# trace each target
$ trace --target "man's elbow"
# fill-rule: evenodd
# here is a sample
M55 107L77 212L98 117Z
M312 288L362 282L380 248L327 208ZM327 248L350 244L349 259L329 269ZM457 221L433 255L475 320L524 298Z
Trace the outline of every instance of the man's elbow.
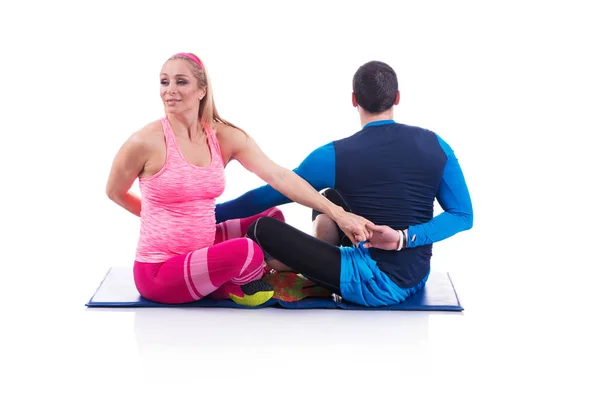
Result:
M463 213L462 216L463 226L463 230L470 230L473 226L473 213L472 211L468 213Z

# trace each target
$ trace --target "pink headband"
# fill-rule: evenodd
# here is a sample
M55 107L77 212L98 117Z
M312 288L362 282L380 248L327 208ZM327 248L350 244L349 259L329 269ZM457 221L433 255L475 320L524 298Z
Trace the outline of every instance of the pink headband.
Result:
M201 70L203 69L203 65L201 61L198 57L191 53L178 53L173 56L174 57L184 57L194 62Z

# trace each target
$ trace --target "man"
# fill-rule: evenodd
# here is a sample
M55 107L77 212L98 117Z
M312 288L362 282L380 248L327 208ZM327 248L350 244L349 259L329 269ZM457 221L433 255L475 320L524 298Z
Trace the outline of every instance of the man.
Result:
M347 238L328 216L313 211L314 238L276 219L261 218L250 227L247 235L277 261L340 295L345 299L366 306L382 306L396 304L423 288L429 275L433 244L472 227L473 219L471 199L462 171L451 147L436 134L428 130L394 122L393 108L400 100L396 73L388 64L372 61L361 66L354 75L352 105L358 108L362 130L346 138L329 143L313 151L294 171L318 190L328 189L322 193L333 202L374 223L369 241L354 247L355 238ZM254 215L272 207L291 202L268 185L250 191L236 199L217 205L217 222ZM435 198L445 211L433 218Z

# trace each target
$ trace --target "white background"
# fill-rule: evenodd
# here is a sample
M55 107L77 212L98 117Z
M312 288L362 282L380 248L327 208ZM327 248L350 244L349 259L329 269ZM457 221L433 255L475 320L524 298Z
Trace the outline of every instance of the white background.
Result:
M218 398L346 398L350 396L445 398L526 398L550 394L580 399L598 398L598 280L597 151L591 143L599 133L598 15L591 2L436 2L364 1L241 2L196 0L191 2L17 2L2 4L0 20L1 212L0 332L3 399L60 397L81 399ZM132 265L139 220L106 199L104 188L114 154L131 133L163 115L157 78L161 65L173 53L192 50L204 60L212 79L220 115L246 130L277 163L292 169L314 148L360 130L358 115L350 102L352 74L362 63L372 60L386 61L398 72L401 94L395 120L434 130L454 148L469 184L475 211L474 228L434 246L433 269L450 272L466 311L461 314L257 310L88 310L84 306L110 267ZM233 198L262 183L235 163L227 167L227 188L221 200ZM308 232L310 211L298 204L283 206L288 222Z

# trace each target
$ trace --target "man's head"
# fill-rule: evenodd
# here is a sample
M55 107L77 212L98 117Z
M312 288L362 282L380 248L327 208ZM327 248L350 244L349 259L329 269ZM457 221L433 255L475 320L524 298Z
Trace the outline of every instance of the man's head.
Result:
M376 61L370 61L359 68L356 72L353 78L353 106L359 106L367 112L371 114L378 114L387 110L399 103L398 81L395 71L388 65L382 62Z

